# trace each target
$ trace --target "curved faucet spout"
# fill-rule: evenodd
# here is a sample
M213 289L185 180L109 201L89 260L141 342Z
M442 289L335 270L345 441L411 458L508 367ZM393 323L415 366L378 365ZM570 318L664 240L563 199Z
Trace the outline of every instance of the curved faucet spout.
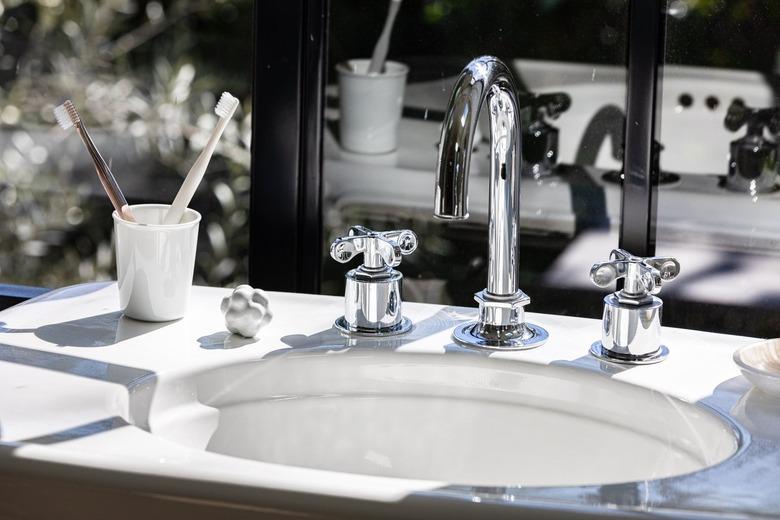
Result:
M531 301L519 288L518 239L519 232L521 159L520 128L516 91L511 72L504 63L494 57L484 56L471 61L459 76L451 97L442 128L436 176L435 217L449 219L464 219L468 217L468 175L473 141L480 110L486 103L489 111L490 127L489 231L488 280L486 288L474 296L479 305L479 320L458 327L453 334L455 340L465 345L496 349L528 349L544 344L548 333L541 327L525 322L523 307Z
M518 239L519 229L521 156L520 145L520 126L515 86L511 72L503 62L493 56L484 56L469 62L456 81L442 128L436 174L435 216L444 219L464 219L468 217L468 175L473 141L480 110L487 103L490 119L490 149L491 169L489 185L489 266L487 293L500 296L513 296L519 291Z

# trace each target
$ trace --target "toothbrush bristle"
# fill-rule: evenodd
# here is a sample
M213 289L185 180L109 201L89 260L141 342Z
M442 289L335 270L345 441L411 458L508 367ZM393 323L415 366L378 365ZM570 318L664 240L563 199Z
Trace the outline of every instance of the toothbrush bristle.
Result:
M70 100L66 100L62 105L55 107L54 112L55 117L60 127L66 130L80 122L80 117L74 105Z
M53 111L55 117L58 124L61 128L66 130L72 126L74 126L66 110L64 105L60 105L55 107Z
M231 117L237 107L239 103L238 99L233 96L227 92L223 92L215 108L215 113L220 117Z

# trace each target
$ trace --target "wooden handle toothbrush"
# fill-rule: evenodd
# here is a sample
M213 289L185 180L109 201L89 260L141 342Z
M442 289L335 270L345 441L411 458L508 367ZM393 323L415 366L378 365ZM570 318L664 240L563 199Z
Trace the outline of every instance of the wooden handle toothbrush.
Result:
M237 108L239 103L238 99L227 92L223 92L215 108L215 113L220 117L207 143L191 168L173 202L166 214L163 221L164 224L174 224L179 223L187 207L195 193L204 175L217 143Z
M108 165L98 151L81 120L76 108L70 100L66 100L63 104L54 108L54 115L59 125L66 130L74 126L85 146L94 164L98 177L114 208L120 217L131 222L137 222L121 190Z

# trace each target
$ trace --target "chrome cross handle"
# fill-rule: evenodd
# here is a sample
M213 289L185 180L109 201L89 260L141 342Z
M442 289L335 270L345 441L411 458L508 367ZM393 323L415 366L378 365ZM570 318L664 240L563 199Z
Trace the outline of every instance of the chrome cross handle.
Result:
M600 287L607 287L618 279L623 278L625 282L624 288L619 292L622 299L636 300L639 304L649 296L659 293L663 282L672 280L679 274L680 264L676 259L669 257L637 257L622 249L616 249L611 252L609 261L595 264L591 267L590 276L594 284Z
M416 250L418 243L416 234L409 230L401 230L381 232L376 232L362 226L352 226L347 236L337 238L331 245L330 254L333 259L341 263L346 263L360 253L364 255L364 267L371 269L380 269L386 267L396 267L401 264L402 256L408 255Z
M362 252L364 263L346 274L345 302L345 314L335 322L335 327L343 333L349 335L382 336L400 334L411 329L411 321L403 316L401 310L402 301L400 292L403 275L393 268L399 266L403 256L408 255L416 250L418 243L416 234L409 230L401 230L382 232L376 232L361 226L352 226L347 236L337 238L331 245L330 254L333 259L341 263L346 263Z
M653 295L659 292L663 283L676 278L680 271L680 264L676 259L668 257L637 257L622 249L616 249L611 252L609 261L595 264L591 267L590 276L594 284L600 287L606 287L621 277L625 281L623 289L605 297L602 327L602 338L591 346L591 353L598 357L609 361L630 364L644 364L658 362L666 357L668 350L661 342L661 314L663 303L661 299Z

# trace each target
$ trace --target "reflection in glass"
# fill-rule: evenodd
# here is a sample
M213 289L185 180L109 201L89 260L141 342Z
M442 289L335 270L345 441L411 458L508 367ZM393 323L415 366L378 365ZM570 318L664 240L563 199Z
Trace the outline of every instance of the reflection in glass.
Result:
M695 1L677 0L671 3L672 13L667 22L667 64L664 69L660 164L663 171L679 174L679 183L659 189L657 235L657 253L674 255L682 264L680 278L666 291L664 324L758 336L777 336L776 313L780 305L780 228L776 216L780 201L777 189L779 114L777 96L780 43L776 30L780 21L780 4L772 0Z
M621 168L625 97L625 53L627 1L539 0L508 1L460 0L405 1L398 12L389 47L388 61L408 68L404 90L381 101L379 87L361 96L344 83L344 70L354 71L357 60L369 58L384 24L388 3L381 1L334 0L331 4L329 71L324 141L324 218L323 249L352 225L364 225L376 230L410 228L420 236L420 248L404 265L404 300L474 306L473 294L483 288L487 277L488 174L490 169L488 117L481 117L473 145L469 184L469 221L443 222L433 219L434 173L444 112L458 73L477 55L495 55L510 66L516 80L521 108L523 160L520 243L520 286L531 296L529 310L596 316L601 312L600 297L588 280L589 265L616 247L620 210L620 186L606 175ZM354 135L344 132L356 115L349 111L362 106L362 119L376 122L363 128L363 142L376 142L386 132L395 130L395 148L354 147ZM345 268L323 255L323 293L343 294ZM377 117L380 112L401 114L396 130L391 116Z

